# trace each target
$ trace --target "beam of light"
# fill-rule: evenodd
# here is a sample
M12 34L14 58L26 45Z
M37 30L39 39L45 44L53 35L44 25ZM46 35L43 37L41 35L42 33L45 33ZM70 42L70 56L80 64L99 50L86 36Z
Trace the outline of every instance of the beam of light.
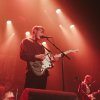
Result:
M58 10L55 10L58 11L56 12L57 13L57 19L60 25L61 24L64 25L65 28L67 26L68 27L72 23L71 20L66 16L63 11L61 11L59 8ZM58 12L58 13L57 12Z
M15 28L14 30L13 24L11 20L8 20L6 24L6 30L5 28L6 33L5 31L6 35L6 37L9 37L11 34L16 33Z
M67 28L60 24L59 27L61 29L62 33L62 36L63 34L65 38L70 40L71 36L70 32Z
M6 56L10 56L12 57L15 56L13 57L17 56L18 52L19 54L19 49L18 51L20 41L18 37L19 36L15 34L17 33L11 33L13 34L9 35L9 37L5 38L4 41L1 46L1 50L0 50L2 53L1 54ZM5 59L7 59L6 57Z
M93 51L87 40L84 38L82 34L84 33L80 32L74 24L70 24L72 23L70 19L66 16L65 16L63 12L62 12L58 14L57 15L59 21L59 25L60 23L59 28L61 29L62 33L61 35L64 35L65 40L66 39L65 43L67 42L69 47L74 48L79 48L79 54L78 58L79 56L80 65L84 65L81 67L86 68L86 67L90 68L89 65L91 66L91 61L93 61L93 59L89 56L92 55L94 57ZM65 46L65 44L63 45ZM83 60L84 58L84 62Z
M10 55L10 53L13 53L14 52L14 50L16 48L17 45L15 45L14 43L15 43L14 41L18 41L16 40L17 38L15 39L16 36L16 30L14 29L13 22L11 20L10 21L7 21L7 23L6 23L5 34L4 34L4 43L2 43L2 49L3 51L2 51L5 54L9 52L9 54L8 55ZM9 48L9 47L11 47ZM17 42L16 42L17 43ZM13 45L14 44L14 45ZM12 48L12 49L11 48ZM10 51L10 52L9 51Z
M57 22L56 21L57 21L56 14L55 14L55 11L57 9L57 5L55 4L55 1L50 1L50 0L41 0L40 5L41 8L40 9L45 12L43 12L45 16L46 19L44 19L44 17L43 18L44 20L42 20L43 21L43 25L44 23L46 24L47 22L45 20L47 20L49 23L52 24L53 29L55 26L57 26ZM47 24L48 27L50 27L50 25L49 24ZM46 22L46 23L45 22Z
M11 42L12 42L13 38L15 35L15 33L11 34L6 40L5 43L5 47L8 47Z
M85 42L82 36L78 30L77 27L76 28L74 24L73 24L69 26L69 28L71 36L76 43L81 47L84 47L85 43L84 45ZM74 42L74 44L75 44L75 43Z
M12 34L8 37L6 38L1 48L2 48L3 51L1 52L3 53L7 54L5 53L8 52L9 46L11 49L11 45L15 35L15 33Z
M62 10L61 13L58 9L58 12L56 8L55 10L56 7L59 8L55 5L51 5L54 3L49 1L50 0L46 0L46 2L42 0L41 1L43 5L42 8L43 11L44 9L46 13L44 14L48 15L49 22L52 21L52 27L59 26L59 29L62 31L60 32L57 30L60 35L61 36L62 36L64 41L63 44L64 42L63 46L61 43L62 46L71 48L75 48L75 49L79 48L79 56L77 56L81 58L78 59L83 59L80 57L82 57L85 58L87 54L86 53L88 49L87 50L87 45L88 45L85 39L82 35L82 31L81 33L74 24L71 23L73 23L67 15L65 15L65 14ZM83 63L81 63L81 64L85 63L81 61L83 60L78 60ZM54 35L57 36L59 35ZM54 14L55 12L55 16ZM55 29L57 29L56 27Z
M72 39L70 35L71 35L69 30L67 28L60 24L59 27L62 32L63 37L64 35L65 42L66 40L68 44L66 45L72 45Z
M81 65L83 66L78 68L81 70L82 69L86 70L93 67L93 65L91 65L95 62L94 61L93 59L95 58L94 54L93 49L89 43L88 40L87 40L82 36L82 32L79 31L75 25L74 26L73 25L69 26L70 28L71 34L74 42L73 43L74 45L80 49L78 58L80 62L79 61L79 65ZM90 63L92 62L92 64Z

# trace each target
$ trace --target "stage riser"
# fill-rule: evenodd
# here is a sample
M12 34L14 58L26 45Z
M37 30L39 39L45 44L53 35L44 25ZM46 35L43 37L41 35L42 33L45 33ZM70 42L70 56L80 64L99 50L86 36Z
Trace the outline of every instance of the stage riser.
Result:
M28 89L28 88L24 90L21 96L20 100L78 100L77 95L76 94L72 92L67 92L55 91L51 90L53 91L49 90L45 90L35 89Z

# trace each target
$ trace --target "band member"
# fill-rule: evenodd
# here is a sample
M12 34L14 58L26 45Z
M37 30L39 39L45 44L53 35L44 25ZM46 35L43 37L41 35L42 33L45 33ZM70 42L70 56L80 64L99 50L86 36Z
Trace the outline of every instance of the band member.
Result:
M1 100L15 100L15 97L13 92L11 91L9 91L5 93L3 99Z
M45 67L44 69L45 66L41 67L42 63L40 62L42 61L46 58L45 49L45 48L42 44L42 42L46 39L42 38L40 38L44 36L44 31L45 31L43 27L41 26L34 26L32 29L32 37L23 39L20 46L20 58L25 61L27 62L27 69L25 83L24 88L35 88L44 89L46 88L47 80L47 79L49 75L48 71ZM59 59L60 58L56 57L55 60ZM44 62L45 64L45 61Z
M49 73L47 69L53 66L52 62L54 61L58 61L59 59L60 58L61 58L63 53L59 53L61 54L52 55L51 51L47 49L47 48L42 45L42 42L47 39L43 38L45 37L44 32L45 31L43 27L41 26L34 26L32 29L32 36L30 38L26 38L22 40L20 47L20 58L25 61L27 62L27 69L25 83L24 88L33 88L46 89L47 79L49 75ZM65 52L64 53L65 54L67 54L72 52L76 52L78 50L69 50Z
M15 97L11 87L13 87L10 85L12 85L7 79L4 84L0 84L0 100L15 100Z
M86 75L84 78L84 79L79 86L78 91L79 96L79 100L94 100L95 99L92 94L91 87L92 81L93 83L92 76L90 75Z

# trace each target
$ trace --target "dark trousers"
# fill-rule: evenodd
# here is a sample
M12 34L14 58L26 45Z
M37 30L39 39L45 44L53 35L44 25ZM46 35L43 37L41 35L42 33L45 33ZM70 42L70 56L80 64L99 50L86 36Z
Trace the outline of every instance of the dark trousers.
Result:
M47 75L48 71L43 75L41 76L37 76L32 72L28 71L26 74L26 76L24 88L33 88L42 89L46 89L47 80L48 74Z

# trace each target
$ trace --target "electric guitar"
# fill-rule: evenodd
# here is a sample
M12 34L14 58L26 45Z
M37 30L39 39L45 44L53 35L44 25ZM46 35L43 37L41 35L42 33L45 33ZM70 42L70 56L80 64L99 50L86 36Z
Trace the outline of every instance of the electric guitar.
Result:
M53 63L54 58L58 57L58 58L62 57L62 53L54 55L53 57L52 54L48 53L47 53L44 60L42 61L36 61L34 62L30 61L29 63L32 69L32 70L35 74L35 75L39 76L43 75L46 69L52 68L54 64ZM69 50L64 52L65 56L66 55L70 53L80 51L77 49L73 50Z
M95 91L97 92L92 92L92 93L88 95L89 100L96 100L96 99L95 95L100 94L100 90Z

